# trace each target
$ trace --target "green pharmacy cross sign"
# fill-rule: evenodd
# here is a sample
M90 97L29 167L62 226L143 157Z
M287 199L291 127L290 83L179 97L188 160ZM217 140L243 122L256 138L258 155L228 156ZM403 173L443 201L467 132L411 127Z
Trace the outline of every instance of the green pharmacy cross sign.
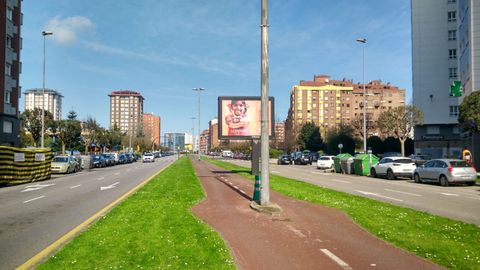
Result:
M461 97L462 95L462 90L461 81L454 81L450 87L450 96L455 97Z

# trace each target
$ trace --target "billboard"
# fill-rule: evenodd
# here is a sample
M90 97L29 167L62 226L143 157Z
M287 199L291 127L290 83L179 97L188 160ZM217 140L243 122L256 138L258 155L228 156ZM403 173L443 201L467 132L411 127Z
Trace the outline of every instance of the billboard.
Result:
M261 134L261 101L260 97L250 96L225 96L221 97L218 97L218 118L219 126L218 130L219 134L219 139L250 140L255 138L259 139ZM269 108L268 112L269 126L269 136L270 138L274 137L274 98L269 96Z

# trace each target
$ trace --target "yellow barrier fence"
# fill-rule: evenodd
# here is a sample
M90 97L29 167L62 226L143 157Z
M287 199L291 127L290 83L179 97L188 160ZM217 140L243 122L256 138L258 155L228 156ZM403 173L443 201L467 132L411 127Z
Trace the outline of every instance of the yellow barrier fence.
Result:
M4 146L0 146L0 185L17 184L46 180L51 178L51 165L52 157L50 149L35 149L19 148Z

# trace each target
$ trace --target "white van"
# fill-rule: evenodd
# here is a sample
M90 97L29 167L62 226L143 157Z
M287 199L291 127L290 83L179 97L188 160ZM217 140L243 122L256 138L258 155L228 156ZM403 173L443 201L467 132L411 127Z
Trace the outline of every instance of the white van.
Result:
M226 150L222 151L222 157L226 157L231 158L233 157L233 154L231 150Z

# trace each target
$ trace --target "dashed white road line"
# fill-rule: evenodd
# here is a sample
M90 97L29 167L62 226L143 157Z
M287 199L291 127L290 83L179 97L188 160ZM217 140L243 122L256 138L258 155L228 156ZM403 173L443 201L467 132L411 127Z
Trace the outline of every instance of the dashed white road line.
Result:
M346 183L350 183L352 182L344 180L332 179L328 179L335 182Z
M80 183L79 185L76 185L69 188L72 189L82 186Z
M327 249L321 249L322 252L336 263L341 267L346 270L352 270L352 269L349 265L334 254Z
M365 195L369 195L378 197L382 198L396 201L403 202L403 200L391 197L386 196L376 193L364 191L359 190L355 190L358 192Z
M278 171L273 171L273 170L270 172L275 173L281 173Z
M23 203L27 203L40 199L44 198L46 196L41 196L34 198L23 202Z
M446 196L453 196L457 197L461 195L458 194L448 193L439 193Z
M101 177L97 178L97 180L101 180L106 179L104 177Z
M288 225L287 228L291 231L298 236L302 238L304 238L307 236L300 231L302 230L297 229L290 225Z
M119 175L120 173L121 172L118 172L114 173L114 175ZM129 171L131 169L126 170Z
M412 193L401 191L389 189L384 189L387 191L389 191L398 193L408 195L420 197L423 195Z

